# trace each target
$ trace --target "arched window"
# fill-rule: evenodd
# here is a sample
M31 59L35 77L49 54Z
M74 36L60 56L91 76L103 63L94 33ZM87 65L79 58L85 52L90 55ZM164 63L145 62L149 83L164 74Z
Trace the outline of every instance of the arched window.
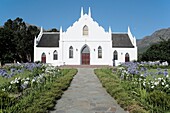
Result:
M102 58L102 49L100 45L98 48L98 58Z
M87 36L88 34L88 26L86 24L83 28L83 36Z
M113 60L118 60L118 52L115 50L113 54L115 54L113 56Z
M56 50L53 52L53 60L58 60L58 54Z
M46 54L43 52L41 56L41 61L42 63L46 63Z
M74 47L70 46L69 51L69 58L73 58L73 48Z
M128 53L126 53L125 56L125 62L129 62L130 61L130 57Z

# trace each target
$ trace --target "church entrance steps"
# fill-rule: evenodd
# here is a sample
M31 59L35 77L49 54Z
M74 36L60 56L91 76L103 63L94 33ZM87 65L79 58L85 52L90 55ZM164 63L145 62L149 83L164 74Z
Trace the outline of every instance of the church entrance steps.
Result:
M64 68L99 68L110 67L112 66L106 65L64 65L59 67Z

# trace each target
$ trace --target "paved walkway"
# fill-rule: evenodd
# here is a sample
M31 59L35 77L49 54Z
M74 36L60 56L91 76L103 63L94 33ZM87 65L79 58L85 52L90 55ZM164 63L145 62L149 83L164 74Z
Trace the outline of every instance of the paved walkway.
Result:
M79 68L78 71L77 75L74 78L70 86L67 91L65 91L61 99L57 101L57 103L54 109L56 110L49 112L52 113L128 113L121 108L119 106L116 102L106 91L102 86L96 75L94 73L94 69L90 68Z

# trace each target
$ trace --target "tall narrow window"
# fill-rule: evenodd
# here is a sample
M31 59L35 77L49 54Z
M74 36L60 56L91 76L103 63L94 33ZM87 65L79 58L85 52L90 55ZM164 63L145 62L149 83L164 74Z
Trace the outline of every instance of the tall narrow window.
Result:
M129 62L130 60L129 54L127 52L125 55L125 62Z
M73 58L73 48L74 47L70 46L69 51L69 58Z
M118 54L116 50L114 52L113 58L114 57L113 59L116 60L118 60Z
M53 60L58 60L58 54L56 50L53 52Z
M83 28L83 36L87 36L88 34L88 26L86 24Z
M102 49L100 45L98 48L98 58L102 58Z

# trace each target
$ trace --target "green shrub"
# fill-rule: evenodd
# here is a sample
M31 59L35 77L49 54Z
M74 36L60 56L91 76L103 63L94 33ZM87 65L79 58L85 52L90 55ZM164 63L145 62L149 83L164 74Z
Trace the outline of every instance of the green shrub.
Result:
M163 113L167 111L168 110L170 110L170 95L169 95L164 92L159 91L157 90L152 91L154 92L149 93L147 100L149 103L150 104L153 106L152 111L154 111L156 113Z

